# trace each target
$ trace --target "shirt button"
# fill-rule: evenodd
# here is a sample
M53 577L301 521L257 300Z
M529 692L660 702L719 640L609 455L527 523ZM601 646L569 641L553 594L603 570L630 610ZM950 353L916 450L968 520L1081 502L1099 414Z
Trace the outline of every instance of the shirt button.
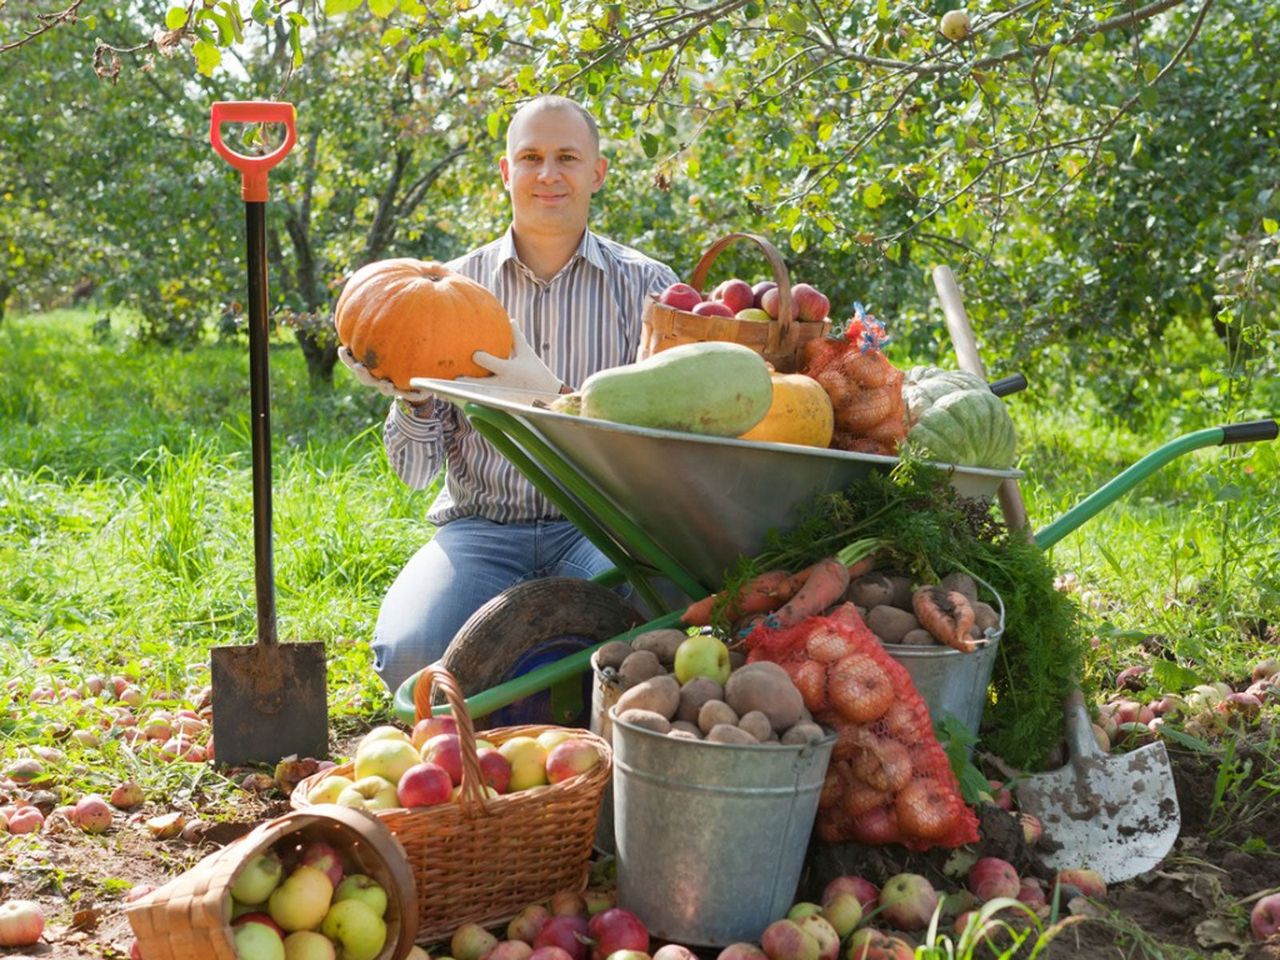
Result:
M549 342L543 342L541 345L541 349L545 351L549 349L550 345Z

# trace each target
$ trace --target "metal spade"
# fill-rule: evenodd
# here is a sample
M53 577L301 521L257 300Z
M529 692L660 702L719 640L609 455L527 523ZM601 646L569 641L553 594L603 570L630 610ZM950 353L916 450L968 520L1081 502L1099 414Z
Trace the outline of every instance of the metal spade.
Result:
M274 605L272 541L270 395L268 360L268 295L265 214L268 171L285 157L297 139L293 104L277 102L217 102L212 106L210 139L214 149L242 174L242 195L246 203L253 506L257 639L253 646L227 646L211 648L213 734L218 764L273 763L287 756L322 758L327 755L328 734L325 648L321 642L279 644ZM222 140L221 125L225 123L281 123L287 128L283 144L265 156L246 156L229 149Z

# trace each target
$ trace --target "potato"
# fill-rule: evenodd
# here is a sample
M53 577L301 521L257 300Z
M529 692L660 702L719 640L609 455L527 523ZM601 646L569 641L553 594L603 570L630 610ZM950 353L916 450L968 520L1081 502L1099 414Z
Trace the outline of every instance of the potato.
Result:
M641 634L633 638L631 645L635 650L647 650L654 653L662 664L668 667L673 666L676 650L679 646L688 637L684 631L675 629L658 629Z
M744 667L730 675L725 687L726 701L740 717L756 709L766 714L772 729L779 731L786 730L797 722L804 707L803 698L784 669L777 664L761 661Z
M712 728L705 738L707 742L750 745L759 743L750 733L736 726L727 724L718 724Z
M813 723L801 722L792 726L781 736L780 743L790 745L814 743L824 738L825 733L821 727Z
M913 596L914 592L912 578L899 574L888 576L892 587L892 595L889 602L893 606L908 611L913 611Z
M921 646L938 644L938 642L929 631L922 628L918 628L908 632L900 642L904 645L919 645Z
M624 661L632 652L632 646L624 641L615 640L604 644L595 654L594 658L598 666L603 669L608 668L619 669Z
M671 726L669 720L660 714L641 709L631 709L617 714L617 718L623 722L659 733L669 733Z
M716 725L724 724L736 726L739 716L726 702L719 700L712 700L704 703L698 714L697 725L704 733L708 733Z
M886 604L882 604L871 609L866 619L866 624L883 642L897 644L902 642L902 638L912 630L917 629L920 625L915 615Z
M691 741L702 741L702 736L693 734L684 729L678 729L672 728L667 734L668 738L679 739Z
M723 700L723 686L712 678L699 676L690 679L680 689L680 701L676 715L678 720L696 724L699 711L703 704L711 700Z
M729 661L731 671L739 669L746 664L746 654L739 650L731 649L729 653Z
M845 595L847 599L858 605L869 609L880 605L889 603L892 596L893 588L888 577L880 573L871 573L858 578L851 583Z
M999 614L994 608L985 602L978 601L971 604L975 614L975 625L984 636L986 629L999 629Z
M973 578L967 574L959 572L955 572L943 577L940 586L945 590L952 590L960 592L972 603L977 603L977 585Z
M702 740L702 732L695 723L689 722L682 720L676 720L671 725L671 734L682 733L689 735L694 739Z
M769 719L763 712L756 710L743 715L739 720L737 726L750 734L757 741L764 742L772 736L773 732Z
M631 686L666 673L657 657L652 651L635 651L626 657L618 669L625 686Z
M675 716L680 702L680 687L675 678L666 674L648 679L626 690L619 698L616 705L619 712L635 709L648 710L659 714L669 721Z

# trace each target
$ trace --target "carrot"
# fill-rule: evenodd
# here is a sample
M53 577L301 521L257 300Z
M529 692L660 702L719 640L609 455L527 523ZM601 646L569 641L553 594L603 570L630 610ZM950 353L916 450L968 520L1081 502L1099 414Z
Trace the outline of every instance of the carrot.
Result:
M822 559L802 573L807 574L803 585L785 605L775 611L770 618L770 626L789 627L810 616L818 614L839 600L849 585L849 569L834 556Z
M913 609L919 623L937 640L959 651L969 653L977 649L977 645L968 634L975 621L974 611L967 598L959 591L949 591L937 586L927 586L917 590L912 597Z
M731 622L748 615L772 611L789 600L795 591L790 588L791 575L785 570L773 570L760 574L742 586L734 598L729 603L727 617ZM723 593L715 593L696 601L687 608L681 619L686 625L709 626L713 611Z

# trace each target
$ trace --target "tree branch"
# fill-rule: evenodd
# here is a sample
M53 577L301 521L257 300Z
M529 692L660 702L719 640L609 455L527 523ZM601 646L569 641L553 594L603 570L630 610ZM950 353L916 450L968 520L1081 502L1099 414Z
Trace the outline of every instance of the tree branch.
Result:
M64 23L73 23L77 21L76 12L85 0L73 0L69 7L59 13L41 14L36 14L35 19L41 25L34 29L24 31L26 36L6 44L0 44L0 54L4 53L22 46L49 31Z

